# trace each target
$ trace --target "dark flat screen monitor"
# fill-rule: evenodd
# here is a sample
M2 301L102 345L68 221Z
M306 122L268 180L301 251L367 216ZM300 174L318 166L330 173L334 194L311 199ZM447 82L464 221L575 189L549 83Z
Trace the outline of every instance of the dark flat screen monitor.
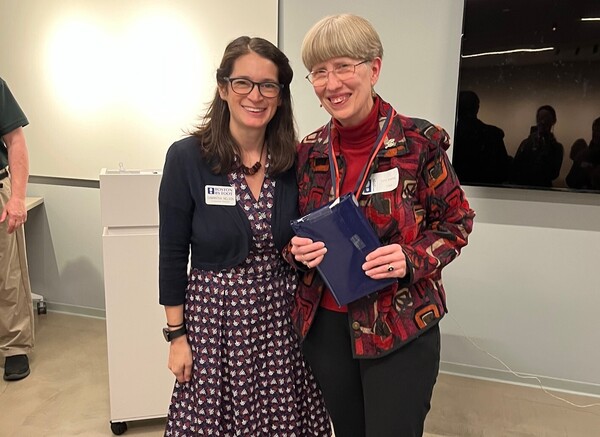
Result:
M459 83L459 94L452 162L463 185L492 186L600 193L600 0L465 0Z

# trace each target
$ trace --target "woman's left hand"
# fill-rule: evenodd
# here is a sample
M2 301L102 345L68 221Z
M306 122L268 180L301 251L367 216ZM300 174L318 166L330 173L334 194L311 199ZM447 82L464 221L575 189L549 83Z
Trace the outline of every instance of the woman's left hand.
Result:
M305 265L309 269L314 268L321 263L327 250L323 242L313 242L311 239L297 236L294 236L291 240L291 252L297 262Z
M373 279L396 278L403 278L406 274L406 258L401 246L398 244L392 244L380 247L367 255L366 260L362 267L366 274Z

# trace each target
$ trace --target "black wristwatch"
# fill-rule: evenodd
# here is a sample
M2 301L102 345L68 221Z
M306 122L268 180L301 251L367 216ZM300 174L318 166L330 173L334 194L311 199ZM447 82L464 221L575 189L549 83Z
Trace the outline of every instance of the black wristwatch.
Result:
M163 335L166 341L169 342L173 340L174 339L186 334L186 330L185 326L183 326L179 328L174 330L170 330L167 327L163 328Z

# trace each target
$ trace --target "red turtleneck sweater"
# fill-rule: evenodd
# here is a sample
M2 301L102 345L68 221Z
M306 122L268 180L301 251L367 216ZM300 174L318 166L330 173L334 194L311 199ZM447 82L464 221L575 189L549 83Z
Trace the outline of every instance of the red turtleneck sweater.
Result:
M346 171L338 193L338 197L350 192L356 193L358 180L370 157L370 154L375 144L379 130L378 117L379 101L379 97L376 97L371 111L367 118L358 125L350 127L343 127L337 120L333 120L334 129L332 129L332 136L333 148L336 156L342 156L346 164ZM320 306L332 311L343 312L347 312L347 306L339 307L329 289L326 289L321 300Z

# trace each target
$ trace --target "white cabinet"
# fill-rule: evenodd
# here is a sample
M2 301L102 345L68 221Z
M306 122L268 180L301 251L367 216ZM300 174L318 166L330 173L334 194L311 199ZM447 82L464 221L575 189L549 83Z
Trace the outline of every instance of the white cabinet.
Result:
M103 231L103 253L110 394L111 427L117 435L125 431L127 421L163 417L167 415L170 397L175 379L167 367L168 345L160 333L165 321L164 309L158 302L158 191L161 175L161 171L132 171L122 172L103 169L100 175L101 208Z

